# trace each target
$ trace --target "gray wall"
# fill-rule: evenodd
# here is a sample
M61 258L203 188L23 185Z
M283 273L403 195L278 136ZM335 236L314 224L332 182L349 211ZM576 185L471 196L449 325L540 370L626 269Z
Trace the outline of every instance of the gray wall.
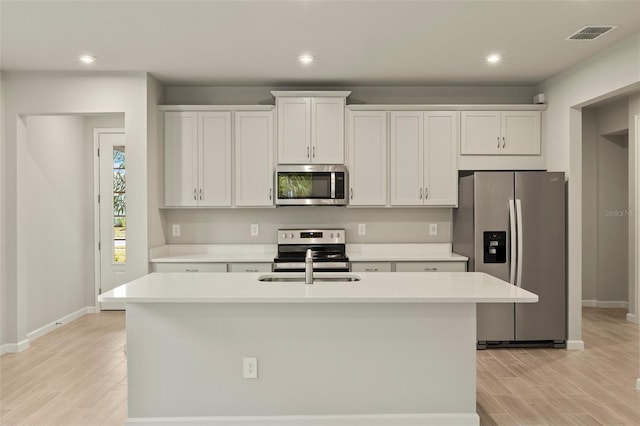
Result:
M637 232L635 222L636 217L640 212L636 211L635 205L637 198L637 193L638 187L636 183L639 165L636 161L638 150L638 140L636 120L636 115L640 115L640 91L629 96L628 118L629 126L629 149L628 153L629 159L629 163L628 170L631 171L629 178L629 190L628 194L629 207L629 211L635 213L628 216L628 228L630 236L636 236ZM628 259L629 293L629 312L635 315L635 320L639 322L638 307L638 293L636 269L638 261L638 255L636 252L636 243L635 238L629 238L628 247L629 255Z
M628 190L629 174L628 125L628 99L625 97L596 107L584 108L582 118L583 143L582 160L583 182L583 269L583 300L590 304L595 303L606 307L608 302L614 302L618 305L626 305L629 300L629 260L628 243L629 237Z
M503 104L532 104L532 98L536 93L533 87L527 86L515 86L511 87L499 86L380 86L373 87L359 86L324 87L317 88L248 86L232 87L208 87L184 86L182 87L165 87L164 102L170 105L205 105L210 104L227 105L260 104L275 105L275 100L270 93L271 90L346 90L353 92L347 99L347 104Z
M277 232L278 228L315 227L337 227L346 229L347 243L424 243L451 243L451 209L408 208L392 209L361 209L338 207L282 207L266 209L168 209L164 211L166 240L169 244L186 243L249 243L267 244L276 243ZM428 236L428 223L438 223L438 236ZM171 224L181 224L181 237L171 237ZM367 225L367 233L364 237L357 234L357 226L360 222ZM259 225L260 235L256 237L250 236L250 227L251 223Z

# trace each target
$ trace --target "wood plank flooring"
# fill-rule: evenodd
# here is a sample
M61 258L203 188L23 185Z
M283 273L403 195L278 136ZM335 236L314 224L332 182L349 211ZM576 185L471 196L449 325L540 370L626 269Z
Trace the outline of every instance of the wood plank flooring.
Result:
M635 379L640 377L638 347L640 333L637 325L625 321L625 311L620 309L583 308L583 337L586 347L584 352L547 349L495 349L478 352L477 371L477 408L482 425L640 425L640 391L635 390ZM6 354L0 357L0 425L64 426L123 425L127 417L126 358L124 353L125 335L124 313L120 312L103 312L82 317L35 341L27 351L17 354Z

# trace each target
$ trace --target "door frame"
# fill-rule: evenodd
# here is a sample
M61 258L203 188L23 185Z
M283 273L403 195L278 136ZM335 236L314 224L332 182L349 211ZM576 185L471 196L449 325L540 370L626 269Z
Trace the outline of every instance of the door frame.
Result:
M102 311L98 297L100 293L101 285L101 253L99 249L100 237L100 205L98 202L98 196L100 193L100 158L98 154L100 135L105 134L121 133L125 134L125 128L93 128L93 164L94 168L93 187L94 231L94 297L96 312Z

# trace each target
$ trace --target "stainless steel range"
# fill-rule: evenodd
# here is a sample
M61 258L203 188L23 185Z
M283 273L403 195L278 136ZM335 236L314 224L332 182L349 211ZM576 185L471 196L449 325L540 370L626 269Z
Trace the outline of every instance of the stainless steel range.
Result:
M345 229L280 229L278 233L278 251L277 256L274 260L274 271L281 272L305 272L305 255L307 250L311 249L313 253L313 267L314 271L331 272L349 272L349 260L346 254Z

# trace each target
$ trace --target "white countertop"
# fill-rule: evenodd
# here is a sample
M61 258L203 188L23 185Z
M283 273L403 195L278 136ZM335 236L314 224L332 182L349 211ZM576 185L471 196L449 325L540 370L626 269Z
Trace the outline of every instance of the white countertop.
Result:
M277 254L277 244L272 244L172 244L150 249L150 263L227 262L246 262L271 263ZM452 253L451 244L416 244L347 244L346 249L348 258L353 262L398 261L467 261L467 257Z
M507 303L511 302L526 303L536 302L539 296L484 273L448 272L396 272L392 273L356 273L362 280L357 282L317 282L309 286L301 282L290 283L275 282L267 283L257 281L262 275L291 277L303 275L290 273L271 274L257 273L152 273L123 285L103 294L98 298L102 302L122 301L140 303ZM330 273L315 273L316 277L328 277L337 275Z

